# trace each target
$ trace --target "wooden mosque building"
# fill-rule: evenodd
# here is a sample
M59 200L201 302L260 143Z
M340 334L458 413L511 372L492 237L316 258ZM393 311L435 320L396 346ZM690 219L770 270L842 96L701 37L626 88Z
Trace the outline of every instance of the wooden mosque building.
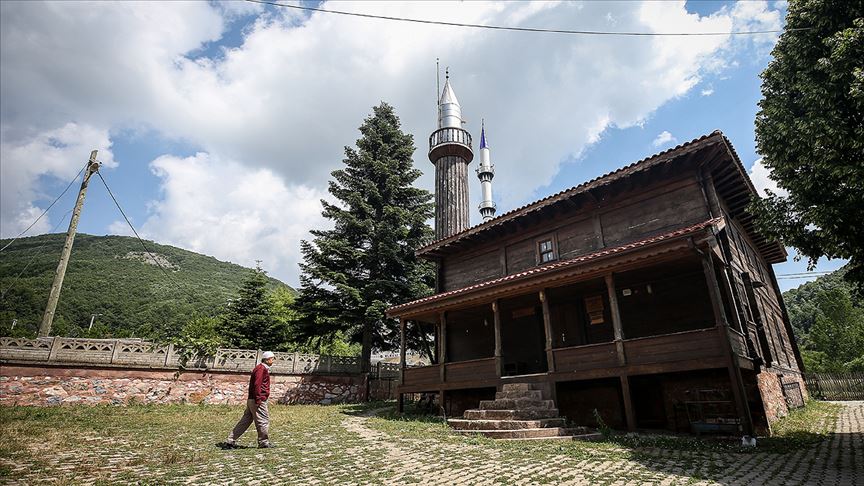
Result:
M757 193L728 138L717 131L468 228L467 216L446 211L467 211L452 202L468 192L459 180L473 157L470 135L461 128L461 112L443 102L458 105L447 80L439 114L439 127L430 138L430 158L436 166L436 228L447 228L435 241L417 250L417 254L438 264L437 294L390 308L387 315L401 319L403 357L406 327L417 326L436 336L437 364L403 368L398 389L400 410L404 393L433 392L454 427L488 432L489 436L512 437L558 435L564 418L571 423L595 427L597 414L612 428L726 433L752 436L770 432L770 423L804 401L805 391L802 362L771 265L786 260L784 247L757 234L745 206ZM511 430L520 427L533 429L533 435ZM499 423L489 419L513 419L511 425ZM459 119L448 125L446 114Z

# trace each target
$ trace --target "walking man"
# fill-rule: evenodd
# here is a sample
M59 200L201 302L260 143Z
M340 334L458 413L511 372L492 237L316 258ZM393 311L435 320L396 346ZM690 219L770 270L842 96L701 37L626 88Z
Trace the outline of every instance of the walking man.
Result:
M225 445L231 448L236 447L236 441L248 428L254 422L257 432L259 448L268 448L273 447L269 440L269 413L267 401L270 393L270 380L269 371L275 359L275 353L268 351L263 353L261 362L253 369L250 379L248 397L244 414L227 438Z

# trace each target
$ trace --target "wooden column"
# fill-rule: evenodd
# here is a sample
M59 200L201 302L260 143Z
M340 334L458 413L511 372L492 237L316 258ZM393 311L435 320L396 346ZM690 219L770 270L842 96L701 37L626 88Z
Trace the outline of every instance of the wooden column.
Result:
M630 431L635 431L637 427L636 419L630 392L629 377L626 375L621 375L620 379L622 394L624 405L627 429Z
M496 372L496 376L500 378L502 375L502 353L501 330L501 324L499 308L499 301L495 299L492 303L494 326L495 349L494 353Z
M445 362L446 364L447 347L446 312L441 312L439 317L441 340L439 351L440 380L442 384L446 381L446 369Z
M614 335L619 365L623 366L627 363L623 344L623 326L618 305L617 294L615 286L613 274L610 273L605 276L605 280L608 294L610 308L611 312Z
M750 436L754 435L753 425L742 376L737 357L734 352L730 341L728 327L719 286L710 255L702 253L702 262L715 317L716 327L724 352L733 395L740 419L744 434Z
M547 368L548 372L554 372L555 370L554 356L552 346L552 332L550 311L545 288L539 292L539 297L541 301L544 325L545 339L545 348L547 360Z
M404 385L404 375L406 367L406 321L404 318L400 318L400 371L399 375L400 385ZM402 393L398 393L397 400L397 412L402 413L404 409L404 397Z

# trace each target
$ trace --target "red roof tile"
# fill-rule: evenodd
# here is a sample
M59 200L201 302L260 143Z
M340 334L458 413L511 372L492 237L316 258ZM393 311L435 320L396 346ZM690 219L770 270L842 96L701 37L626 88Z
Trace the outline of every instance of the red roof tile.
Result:
M522 272L479 283L474 285L437 294L392 307L387 310L388 314L411 306L438 301L457 295L468 293L485 288L491 287L512 281L548 273L553 271L575 266L597 259L622 253L649 245L690 235L720 222L722 218L717 217L709 220L663 234L647 238L615 247L607 248L570 259L539 266Z

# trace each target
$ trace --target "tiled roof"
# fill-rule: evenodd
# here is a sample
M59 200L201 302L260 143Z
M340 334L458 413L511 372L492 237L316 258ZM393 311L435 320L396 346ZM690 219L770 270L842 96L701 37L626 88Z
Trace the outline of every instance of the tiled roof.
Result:
M456 234L432 242L416 251L418 255L426 253L436 249L456 242L468 236L482 232L525 214L535 211L559 201L601 186L663 162L667 161L701 147L709 138L714 143L726 142L725 136L718 129L711 133L630 164L581 184L504 213L497 217Z
M416 305L434 302L454 296L469 293L474 291L499 285L504 283L547 273L566 268L572 267L605 257L616 255L657 243L690 235L705 229L720 222L722 218L717 217L683 228L678 229L667 233L647 238L615 247L607 248L570 259L555 262L534 268L518 273L505 276L466 287L437 294L395 306L387 310L388 314Z

